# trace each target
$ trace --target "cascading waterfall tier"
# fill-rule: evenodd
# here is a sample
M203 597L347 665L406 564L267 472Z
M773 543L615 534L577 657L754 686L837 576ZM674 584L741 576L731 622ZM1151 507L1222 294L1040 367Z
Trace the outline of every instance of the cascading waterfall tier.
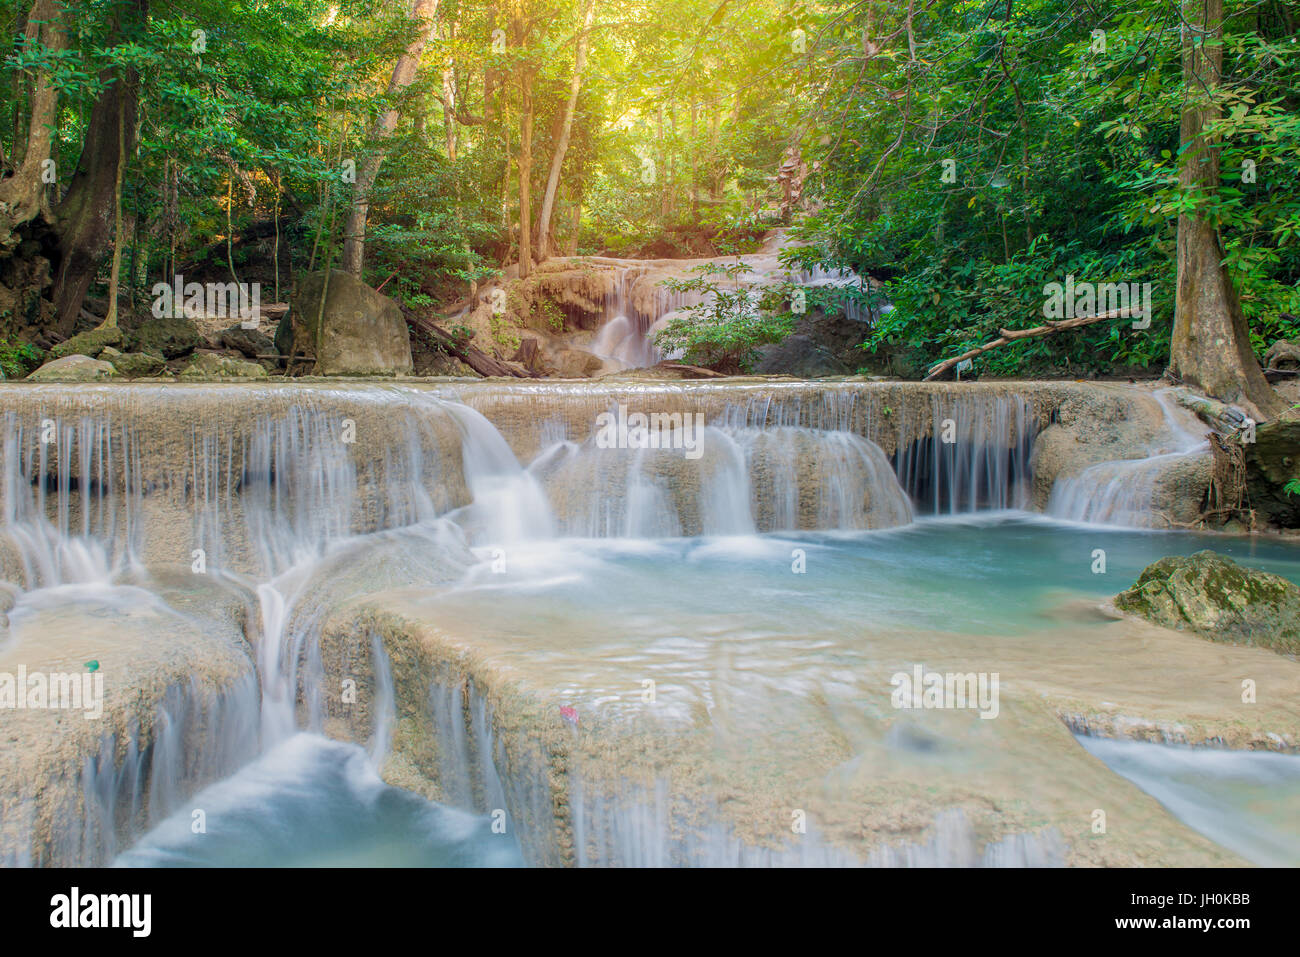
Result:
M686 416L703 414L721 446L726 438L747 448L751 468L764 468L777 453L775 433L755 443L756 434L785 427L784 438L815 454L822 466L835 456L855 457L843 443L848 435L868 440L891 461L897 481L918 512L947 514L1028 506L1031 452L1035 434L1067 394L1080 387L1069 382L1019 390L1014 383L986 386L844 381L808 383L756 380L732 382L568 384L560 393L536 384L454 389L502 430L518 458L549 474L556 467L573 468L573 457L593 438L601 415L619 410ZM825 504L800 504L801 520L789 520L790 507L762 497L753 510L757 529L842 527L827 512L822 525L810 516ZM784 496L795 482L795 457L786 457L790 467L784 478L763 487ZM882 527L890 521L856 521L856 510L849 510L843 528ZM603 465L588 461L587 470L603 468L630 475L627 461ZM621 518L604 521L612 531L639 526L622 524ZM857 457L859 464L876 466L877 459Z
M593 353L626 368L649 367L664 359L678 359L679 355L665 355L655 344L655 335L684 310L707 302L711 294L669 289L667 282L699 277L704 269L719 264L709 259L666 260L624 260L601 257L585 257L577 260L551 261L550 269L582 267L580 286L592 282L592 270L606 282L601 327L588 348ZM760 287L785 282L811 287L832 287L853 292L843 296L842 308L848 319L868 325L893 307L884 302L881 294L871 292L873 284L849 269L803 268L791 267L782 262L781 254L793 245L785 229L776 229L757 253L737 257L735 263L748 268L734 281L714 273L711 277L723 287L749 287L756 302Z
M1147 410L1146 422L1135 416L1132 431L1137 434L1125 442L1125 457L1095 462L1075 474L1059 477L1052 487L1046 510L1051 516L1066 520L1112 525L1158 527L1168 523L1170 517L1162 513L1161 500L1190 499L1193 506L1199 505L1199 492L1205 489L1210 458L1207 427L1191 412L1179 406L1168 390L1154 392L1147 402L1155 407ZM1173 485L1182 496L1161 495L1161 488Z
M135 563L201 562L208 570L231 570L271 578L344 536L412 524L470 502L459 457L462 443L457 420L444 403L426 394L380 387L304 389L143 384L128 387L60 386L8 389L0 396L3 436L3 517L9 541L3 552L7 579L36 587L90 579L100 580Z
M666 826L658 779L648 776L636 801L620 810L602 797L599 767L573 768L568 839L552 831L557 790L535 782L559 773L544 755L529 757L495 732L499 718L472 686L435 681L412 712L409 670L397 669L386 631L353 620L370 596L396 588L434 590L476 573L495 550L565 538L649 539L781 532L885 529L907 524L914 515L1025 507L1031 500L1031 456L1040 427L1091 387L1078 384L935 384L739 380L726 383L491 383L0 386L0 568L13 601L11 634L0 639L0 668L44 661L31 636L44 632L67 644L58 661L102 660L111 725L68 737L52 751L22 751L5 780L58 780L47 800L19 788L0 798L0 859L15 863L101 863L178 807L188 795L304 729L364 743L380 767L414 711L436 727L441 798L481 811L505 804L521 817L548 822L531 840L537 862L653 863L661 860L782 862L780 852L756 852L727 827L709 823L690 847L670 847L655 828ZM621 410L677 421L661 447L606 447L597 423ZM980 861L962 827L945 818L944 856ZM22 724L24 742L48 737L50 715L31 712ZM353 709L338 692L347 680L357 681L363 702ZM798 851L804 861L835 859L812 841ZM73 835L55 832L54 814L83 822ZM1125 521L1145 507L1137 502L1105 514ZM681 423L698 420L696 456ZM1024 860L1054 859L1053 852L1030 848ZM713 816L706 799L691 813Z

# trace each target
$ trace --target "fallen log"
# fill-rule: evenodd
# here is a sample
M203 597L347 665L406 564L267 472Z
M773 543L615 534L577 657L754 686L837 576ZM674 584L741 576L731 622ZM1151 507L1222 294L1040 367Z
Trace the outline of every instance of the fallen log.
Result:
M1235 433L1247 427L1248 417L1244 411L1237 407L1197 393L1183 386L1178 386L1171 390L1172 395L1178 404L1197 414L1200 418L1220 433L1226 435Z
M497 359L469 343L455 337L431 321L403 307L402 310L409 325L425 333L443 350L461 360L473 370L483 376L530 378L540 378L541 374Z
M1019 330L1000 329L998 338L952 358L937 363L931 366L923 381L932 381L965 360L974 358L995 348L1023 339L1039 338L1069 329L1078 328L1108 319L1131 318L1138 314L1133 309L1120 309L1094 315L1061 320L1049 320L1045 325Z

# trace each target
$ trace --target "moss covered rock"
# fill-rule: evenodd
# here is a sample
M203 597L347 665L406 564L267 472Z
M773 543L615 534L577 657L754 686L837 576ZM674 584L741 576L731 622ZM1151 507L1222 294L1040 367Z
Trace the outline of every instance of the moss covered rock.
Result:
M52 360L72 355L81 355L96 359L105 348L120 345L123 340L123 333L118 327L87 330L49 349L48 358Z
M194 356L186 367L179 375L183 378L267 378L267 372L260 364L211 353L199 353Z
M99 358L112 364L118 373L129 378L159 376L165 369L165 362L161 357L146 353L122 353L109 346L101 352Z
M200 346L203 342L201 334L190 319L175 317L156 317L148 320L139 326L131 335L128 345L135 351L153 354L168 359L184 356Z
M1163 558L1145 568L1132 588L1120 593L1115 600L1116 608L1163 626L1194 633L1210 640L1267 647L1285 654L1300 654L1300 587L1279 576L1242 566L1207 549L1188 557L1176 556Z
M108 380L119 375L112 364L82 355L69 355L46 363L26 377L31 381L55 381L92 382Z

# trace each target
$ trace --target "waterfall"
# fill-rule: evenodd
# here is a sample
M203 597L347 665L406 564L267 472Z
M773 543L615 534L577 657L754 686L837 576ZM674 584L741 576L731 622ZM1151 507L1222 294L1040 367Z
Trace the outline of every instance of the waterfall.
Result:
M69 422L45 418L25 421L10 411L3 418L3 528L21 569L10 569L6 577L32 589L72 583L105 583L135 558L141 529L131 523L131 513L121 516L121 493L111 479L119 470L128 473L139 450L132 443L119 441L111 420L85 414Z
M157 633L155 648L129 628L123 640L131 655L150 655L172 669L195 668L194 678L161 686L102 640L88 639L104 661L105 721L113 726L92 750L83 735L65 735L46 766L51 778L39 805L21 798L0 819L0 860L36 863L98 863L112 856L124 840L157 823L190 793L292 736L303 722L320 729L326 692L318 638L339 593L341 554L361 536L382 551L384 529L410 529L425 555L420 581L457 578L474 559L457 533L449 536L436 517L463 495L459 423L441 399L372 390L307 392L288 404L273 391L145 388L88 395L64 388L23 390L21 403L0 420L3 527L0 567L16 595L14 636L0 643L8 661L31 669L64 667L60 642L33 644L29 637L62 601L96 602L161 624L171 614L169 574L244 596L250 654L231 645L219 629L210 632L212 662L189 663ZM370 710L373 760L382 761L390 734L394 694L385 652L376 638L370 650L379 699ZM138 700L116 684L124 673L143 683ZM224 685L218 673L238 659L242 677ZM249 403L233 418L223 406L232 394ZM19 728L53 717L56 712L29 711ZM28 776L21 763L2 776L17 783ZM52 830L47 817L55 806L64 824ZM66 821L85 820L75 843ZM498 434L487 459L506 449ZM9 757L22 763L32 755L21 749ZM135 404L140 391L158 407ZM357 442L379 454L357 455ZM201 631L211 625L180 616Z
M898 417L899 438L895 466L898 479L920 511L933 514L954 514L1025 507L1028 501L1029 462L1033 435L1028 404L1020 397L997 397L991 401L981 397L935 393L931 400L928 435L906 420L906 413ZM906 435L919 435L908 443Z
M167 818L195 790L233 772L257 754L257 683L251 669L226 688L212 689L195 680L167 687L152 716L146 738L137 726L103 735L76 769L66 769L71 780L60 780L54 767L45 766L41 781L10 782L7 799L13 801L0 816L0 866L85 866L108 861L137 834ZM31 786L40 784L35 793L23 793ZM48 835L48 840L37 841L37 834Z
M1025 508L1036 432L1073 383L1022 394L1014 385L948 387L850 381L839 383L456 384L200 387L140 385L6 389L0 424L0 570L16 601L4 662L103 659L103 673L127 687L110 695L111 724L75 736L41 713L28 716L22 735L51 740L58 770L40 798L23 783L37 765L33 748L4 759L11 802L0 802L0 863L100 863L120 852L140 832L184 812L188 796L311 731L364 744L369 777L405 754L413 714L430 724L437 746L421 769L447 802L482 814L505 809L532 862L595 864L1057 863L1056 839L1019 836L981 846L970 823L941 815L925 834L857 858L815 832L791 846L758 847L706 795L684 806L672 775L615 782L552 733L559 722L553 700L526 726L476 679L450 668L418 642L359 615L373 595L401 590L402 610L486 570L489 548L562 540L743 536L707 546L763 562L756 534L897 529L922 515ZM1169 464L1204 454L1194 419L1159 395L1168 435L1141 459L1096 463L1056 483L1048 513L1074 520L1140 523ZM660 444L607 447L599 440L598 417L628 405L671 418ZM86 597L123 612L121 647L105 642L116 621L87 637L102 643L83 654L77 630L99 612ZM516 645L490 652L525 674L529 653L556 653L532 641L527 622ZM636 276L623 276L614 310L633 323ZM815 694L823 673L810 671L791 681L796 695ZM790 542L773 539L773 564L788 568ZM361 689L356 706L340 701L345 679ZM62 613L71 608L62 632L35 615ZM539 550L594 549L593 542L569 542ZM141 682L139 662L162 663ZM729 628L724 608L707 627ZM822 652L800 649L798 668Z
M553 532L552 510L534 476L523 469L500 433L487 419L475 410L462 406L449 408L463 434L463 459L465 479L472 497L471 503L449 516L468 528L473 540L496 544L550 537Z
M682 795L697 782L675 784L669 775L659 775L647 783L611 774L610 769L573 749L565 753L567 795L558 821L548 783L547 757L539 743L517 742L509 749L498 734L495 712L473 680L440 674L431 689L430 707L435 717L441 791L446 802L481 813L505 810L527 863L587 867L791 867L1057 867L1065 865L1065 845L1058 831L1012 834L983 845L961 810L938 812L925 840L881 845L864 856L832 844L813 829L782 846L768 847L745 842L715 803L694 801Z
M772 531L886 528L910 522L912 510L884 454L873 442L851 433L784 426L768 428L706 427L700 436L700 458L689 459L680 448L603 449L590 438L584 443L560 442L543 451L530 466L555 511L558 528L563 536L653 538L704 535L741 535Z
M785 426L766 429L743 429L738 432L754 482L753 504L759 528L765 531L889 528L910 523L913 509L882 450L871 441L848 431L827 431Z
M634 275L633 267L625 266L619 270L612 292L606 295L604 303L604 318L590 349L595 354L629 368L652 366L661 358L647 334L654 317L645 317L633 307L630 283Z
M596 355L616 362L626 368L642 368L654 365L664 357L654 344L651 330L656 321L672 307L662 296L656 295L654 308L650 314L638 308L634 287L644 271L632 266L621 266L611 294L606 295L604 303L604 318L590 349ZM672 297L666 290L656 290L662 295Z
M750 512L749 476L744 457L734 438L723 430L706 428L699 437L702 457L690 460L680 448L600 449L591 438L581 444L563 442L543 451L530 467L556 513L558 528L565 536L647 538L708 534L748 534L756 530Z
M671 291L664 282L695 277L708 260L676 260L644 261L601 259L598 264L618 271L604 297L602 324L590 346L590 352L627 368L645 368L665 359L680 359L680 354L664 354L654 343L654 336L685 309L708 302L706 293ZM870 281L848 268L828 269L819 265L808 268L792 268L781 262L780 254L793 244L785 230L779 230L758 253L735 257L737 262L750 267L739 282L752 290L752 299L756 306L760 286L785 283L850 291L866 295L867 303L858 295L843 295L840 307L850 320L868 325L893 308L878 294L872 294Z
M1046 510L1050 516L1066 520L1101 524L1148 527L1156 524L1156 492L1161 483L1175 477L1179 468L1194 464L1209 453L1208 428L1191 412L1178 405L1168 390L1162 390L1152 394L1163 417L1163 434L1154 442L1138 450L1144 457L1100 462L1087 467L1076 476L1058 478L1052 489Z

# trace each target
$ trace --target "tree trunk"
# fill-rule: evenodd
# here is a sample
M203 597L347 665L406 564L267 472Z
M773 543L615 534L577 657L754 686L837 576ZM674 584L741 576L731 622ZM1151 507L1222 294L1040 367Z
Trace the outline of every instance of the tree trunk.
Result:
M466 363L473 370L484 376L531 378L539 378L540 374L499 360L468 343L455 338L447 331L430 320L420 316L405 307L401 307L408 324L420 329L429 335L444 351Z
M555 149L538 223L537 244L539 259L550 256L555 246L549 231L564 160L570 140L574 116L581 86L591 25L594 12L594 0L584 0L583 23L577 44L569 98L565 109L561 131Z
M65 336L72 333L88 290L97 272L113 245L115 201L119 171L119 157L127 155L134 147L135 118L137 110L137 77L130 71L123 77L109 69L101 77L107 86L92 108L80 159L67 193L55 211L56 230L59 238L59 253L53 292L57 331ZM121 116L129 118L123 123L119 122Z
M1177 289L1171 347L1171 373L1224 402L1239 404L1261 421L1278 413L1283 405L1264 377L1250 343L1249 331L1230 276L1223 264L1224 253L1216 226L1201 214L1180 214L1177 227ZM1212 100L1219 87L1222 69L1223 0L1183 0L1184 31L1183 44L1184 99L1180 135L1183 151L1180 184L1187 189L1196 189L1212 195L1219 187L1219 144L1210 141L1204 130L1220 116L1219 106Z
M533 94L532 86L534 75L533 71L525 71L521 78L521 106L520 149L518 163L519 203L519 237L520 251L519 255L520 277L525 278L530 275L532 266L531 243L531 192L532 146L534 119Z
M340 267L360 280L362 272L370 195L386 155L386 150L378 145L375 152L366 158L357 174L351 207L344 231L344 244ZM416 38L409 44L395 66L387 89L388 95L392 97L409 87L416 77L421 56L434 31L438 0L415 0L410 17L419 23L420 31ZM400 111L393 105L376 120L370 132L370 141L380 144L391 136L397 127Z
M710 121L710 199L715 203L721 200L723 189L725 171L720 157L719 138L720 115L716 103L711 107Z
M124 241L122 198L122 186L126 161L125 136L125 98L118 97L118 154L115 175L114 202L114 228L113 253L109 287L107 314L100 328L116 328L118 323L118 299L121 270L121 258Z
M579 191L573 197L570 212L570 230L566 245L566 253L570 256L577 256L580 238L582 205L582 195Z
M13 175L0 181L0 250L16 245L15 229L48 211L45 202L44 164L50 157L58 109L58 93L48 72L40 71L33 83L26 143L18 163L19 145L16 137L14 143L15 167ZM55 0L35 0L27 20L27 36L34 38L38 36L44 46L54 51L66 49L67 37L61 22L64 7ZM15 84L21 81L16 75Z
M456 162L458 153L458 121L456 116L458 105L459 93L454 60L449 56L441 73L441 83L443 94L443 112L445 137L448 160L453 164ZM449 44L455 40L458 23L458 19L454 19L448 24L446 40Z

